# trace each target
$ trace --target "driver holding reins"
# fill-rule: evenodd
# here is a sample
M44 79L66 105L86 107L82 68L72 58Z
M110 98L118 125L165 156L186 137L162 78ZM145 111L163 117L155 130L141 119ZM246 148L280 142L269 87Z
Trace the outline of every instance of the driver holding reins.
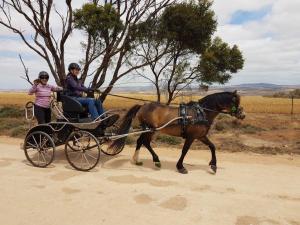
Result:
M101 101L94 98L84 97L83 97L82 93L87 92L94 91L94 89L85 87L78 78L78 76L80 73L81 68L80 67L77 63L71 63L68 68L69 73L68 74L66 80L65 86L67 90L67 95L71 96L73 97L83 105L88 107L88 110L91 115L91 117L94 121L96 119L104 113L104 110ZM112 125L118 120L119 116L119 115L115 114L103 121L103 124L107 127Z

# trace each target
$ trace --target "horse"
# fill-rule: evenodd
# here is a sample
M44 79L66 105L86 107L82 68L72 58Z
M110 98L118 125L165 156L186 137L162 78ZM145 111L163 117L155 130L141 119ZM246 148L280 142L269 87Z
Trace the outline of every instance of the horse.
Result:
M241 120L245 119L245 114L242 107L240 105L240 97L235 90L234 92L223 92L211 94L204 97L196 102L190 102L186 105L195 105L200 107L204 111L207 123L201 123L187 124L183 133L182 124L174 122L159 131L160 132L168 135L186 138L183 146L181 155L176 165L177 171L180 173L185 174L189 172L183 165L184 159L192 143L193 143L196 138L209 147L211 154L211 160L209 164L212 173L216 174L217 170L216 146L208 139L207 135L215 118L221 113L228 114ZM147 103L143 105L134 105L126 114L118 130L118 134L124 134L128 133L134 118L137 117L139 122L142 127L151 128L153 132L142 133L137 140L135 152L132 159L132 162L137 165L142 165L142 163L139 159L139 152L142 145L146 147L151 154L153 158L154 165L159 168L161 167L160 159L151 146L151 141L155 132L155 128L162 126L178 116L178 107L174 107L157 103ZM113 141L110 147L115 151L124 147L126 137ZM196 116L194 111L189 110L193 118Z

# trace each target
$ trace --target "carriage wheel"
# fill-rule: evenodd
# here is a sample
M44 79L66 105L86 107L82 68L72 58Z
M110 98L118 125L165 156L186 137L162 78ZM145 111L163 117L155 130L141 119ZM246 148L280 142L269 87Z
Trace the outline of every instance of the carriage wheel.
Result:
M86 131L83 131L79 130L81 131L76 131L72 132L66 141L65 146L65 151L66 157L71 166L76 169L82 171L88 171L92 169L98 164L100 157L100 150L99 143L96 137L90 133Z
M117 151L116 151L113 149L109 148L112 143L112 140L111 140L107 137L116 135L118 130L119 130L119 126L115 125L112 125L114 126L108 128L105 130L106 136L102 137L99 138L100 145L101 147L101 151L105 154L110 156L114 156L118 154L123 150L124 146L120 149Z
M25 155L27 159L33 166L38 167L47 167L52 162L54 158L55 146L53 139L46 133L41 131L35 131L28 135L25 140L24 145L24 149Z

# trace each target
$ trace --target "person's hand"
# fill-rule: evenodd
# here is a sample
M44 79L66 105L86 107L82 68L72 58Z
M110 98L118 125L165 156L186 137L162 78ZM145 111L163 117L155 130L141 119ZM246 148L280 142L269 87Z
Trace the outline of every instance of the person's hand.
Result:
M35 79L33 82L34 85L38 85L40 83L40 79Z
M91 92L101 92L96 88L88 88L88 91Z

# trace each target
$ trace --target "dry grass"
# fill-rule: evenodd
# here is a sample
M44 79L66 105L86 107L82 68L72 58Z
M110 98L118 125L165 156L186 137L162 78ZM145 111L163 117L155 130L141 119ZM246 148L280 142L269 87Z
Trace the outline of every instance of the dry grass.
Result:
M0 106L8 105L19 106L24 106L28 101L32 101L34 100L34 96L27 95L27 93L21 92L15 92L17 93L9 92L0 92Z
M259 153L277 153L300 154L300 144L299 140L300 130L300 99L295 100L294 110L295 114L292 120L290 114L290 99L284 99L254 96L242 96L242 104L247 114L246 119L242 121L238 121L231 117L226 115L220 115L211 130L210 134L213 142L215 142L218 149L228 151L251 151ZM0 93L0 135L7 135L20 137L24 137L26 132L25 128L26 124L24 117L24 110L21 109L27 101L34 100L34 96L29 96L25 93L9 93ZM110 96L104 103L106 109L113 108L123 109L122 115L129 107L135 104L144 104L140 101L129 100ZM163 135L158 135L154 144L161 145L169 145L182 146L182 140L174 137L170 137ZM155 96L142 93L124 93L119 95L146 99L144 100L155 100ZM137 136L130 136L127 140L126 144L135 144ZM195 98L186 97L183 99L179 98L177 102L182 101L198 100L200 97L193 96ZM192 149L202 149L206 147L197 142ZM249 140L256 146L249 145ZM13 107L4 107L9 105ZM132 124L136 126L139 124Z
M289 114L291 111L291 100L286 98L273 98L258 96L242 96L241 104L246 112L253 113L261 113L284 114ZM0 106L7 105L24 106L26 102L34 100L34 96L30 96L25 93L0 92ZM143 101L138 101L109 96L104 104L105 108L128 108L136 104L143 104ZM150 94L128 93L119 95L144 99L156 101L156 96ZM300 99L294 99L294 113L299 115L300 111ZM189 97L179 98L173 103L177 103L183 100L187 102L191 100L196 100L202 97L198 96L193 96L193 98Z
M289 114L291 111L291 99L285 98L273 98L258 96L245 96L241 98L241 103L244 108L246 112L257 113L266 113L285 114ZM294 99L294 112L295 114L300 113L300 99Z

